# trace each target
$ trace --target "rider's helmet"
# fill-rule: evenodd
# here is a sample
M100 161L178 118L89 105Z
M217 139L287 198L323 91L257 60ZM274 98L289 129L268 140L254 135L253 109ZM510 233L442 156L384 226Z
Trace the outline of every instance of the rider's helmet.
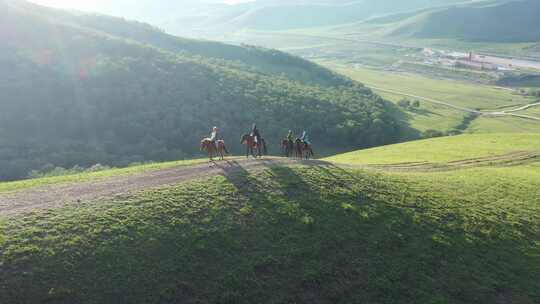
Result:
M218 131L218 130L217 126L214 126L213 129L213 131Z

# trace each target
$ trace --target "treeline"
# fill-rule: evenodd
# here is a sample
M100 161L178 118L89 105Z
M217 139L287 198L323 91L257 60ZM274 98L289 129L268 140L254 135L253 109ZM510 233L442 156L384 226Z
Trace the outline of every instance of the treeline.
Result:
M164 51L157 48L69 26L40 23L40 19L34 16L23 16L29 20L13 17L9 28L0 28L0 34L10 38L0 48L0 172L0 180L10 180L28 177L30 171L54 167L72 168L73 166L88 167L98 164L121 167L137 162L172 160L199 156L198 145L201 138L208 135L212 126L219 126L232 151L240 152L239 137L253 122L257 122L263 134L277 150L278 141L289 128L295 130L308 129L319 149L368 147L397 141L401 128L390 113L392 106L363 86L349 81L344 81L342 85L321 85L291 80L290 76L282 76L240 68L246 64L226 60Z

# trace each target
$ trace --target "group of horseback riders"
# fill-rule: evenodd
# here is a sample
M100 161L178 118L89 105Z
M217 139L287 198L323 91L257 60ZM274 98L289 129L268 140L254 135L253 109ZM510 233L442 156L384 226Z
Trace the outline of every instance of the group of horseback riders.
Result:
M289 157L293 156L293 151L296 151L296 157L302 158L306 157L307 158L313 157L313 152L307 131L303 130L301 137L294 139L293 131L289 130L287 135L283 141L281 146L284 156ZM261 136L256 124L253 125L249 134L244 134L241 138L241 144L246 144L246 157L249 157L250 154L255 157L262 157L263 154L267 154L267 148L265 140ZM215 151L223 160L225 154L229 154L226 147L223 139L220 139L218 135L219 131L218 127L214 126L212 130L209 138L206 138L201 141L201 150L207 150L207 151L211 160Z

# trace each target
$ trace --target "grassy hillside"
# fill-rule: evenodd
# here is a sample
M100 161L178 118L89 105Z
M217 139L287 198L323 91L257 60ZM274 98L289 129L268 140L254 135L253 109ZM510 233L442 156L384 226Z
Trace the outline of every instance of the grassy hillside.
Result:
M414 101L414 97L407 97L402 94L413 95L428 98L471 109L476 109L484 111L495 111L514 108L535 102L535 98L527 97L517 94L511 90L507 90L492 86L444 79L436 79L409 73L397 73L365 68L353 68L331 61L321 61L321 63L370 87L382 89L383 90L373 89L376 93L386 99L396 103L405 98ZM409 123L412 128L422 132L430 129L444 132L457 129L463 132L474 133L529 132L540 132L540 123L509 117L481 117L462 125L468 114L465 112L429 102L419 98L420 108L410 108L396 113L396 117ZM402 93L401 94L391 93L385 90Z
M4 42L0 48L0 73L5 80L0 83L0 165L0 179L25 178L31 169L39 170L59 166L67 168L77 165L87 167L98 163L115 166L125 166L134 162L172 160L199 156L199 140L207 135L212 126L219 126L232 152L239 152L242 148L237 142L240 135L247 132L253 122L257 122L273 151L289 128L299 132L304 128L308 129L320 147L321 153L339 143L343 148L368 146L395 141L399 136L399 126L389 112L392 106L361 85L314 64L280 52L189 41L163 35L144 26L107 18L78 16L42 8L18 1L8 1L9 9L0 11L2 23L0 34ZM246 58L244 62L233 58Z
M333 156L326 160L342 163L351 164L383 164L417 162L426 162L437 163L504 154L521 151L540 151L540 134L468 134L466 135L454 136L441 138L407 142L402 144L385 146Z
M380 303L412 302L423 303L493 303L499 301L530 304L540 301L540 243L540 217L539 168L537 163L516 167L471 169L464 171L390 175L342 169L334 166L302 167L271 167L261 172L246 172L196 181L114 199L105 199L96 204L86 204L0 220L0 298L9 303L47 302L56 303L109 303L126 302L167 303L350 303L359 300ZM517 139L513 149L526 148L538 142L537 137ZM442 158L470 157L474 154L461 153ZM441 142L438 151L446 151L447 143ZM502 136L497 145L504 144Z
M104 15L88 14L76 14L34 5L25 1L10 0L8 7L5 11L8 17L19 17L19 15L46 20L58 26L74 27L102 33L156 47L167 51L188 53L192 55L201 56L206 58L221 59L234 62L245 69L251 69L258 72L283 76L298 81L321 85L338 85L347 84L347 79L340 76L311 62L302 59L279 51L249 46L237 46L211 41L189 39L177 37L167 34L161 30L147 24Z
M426 13L411 18L415 20L404 20L404 25L393 31L392 35L405 35L418 38L448 38L472 41L505 42L540 42L540 22L537 17L537 13L540 9L540 2L533 0L521 0L507 3L451 7Z
M260 0L231 6L215 5L205 8L201 8L188 13L178 10L180 16L169 18L164 23L163 18L146 19L156 24L162 24L169 31L173 33L193 35L208 35L218 37L233 31L239 31L247 29L258 30L267 30L271 31L334 25L364 20L370 17L389 14L418 9L469 1L457 0L413 0L396 2L392 0L371 1L264 1Z

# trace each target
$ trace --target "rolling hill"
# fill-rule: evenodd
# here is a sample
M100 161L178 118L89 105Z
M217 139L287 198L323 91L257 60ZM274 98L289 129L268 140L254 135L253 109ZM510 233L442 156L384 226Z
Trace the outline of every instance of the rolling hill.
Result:
M389 36L405 36L415 38L441 38L480 42L540 42L540 22L536 15L540 9L540 2L533 0L519 0L501 3L489 1L482 5L481 4L455 6L423 12L401 21L401 25L391 32Z
M110 14L143 20L159 26L174 34L194 36L214 36L218 37L231 31L237 31L246 29L259 30L279 30L325 26L347 23L363 20L370 17L455 3L464 2L469 0L424 0L396 1L391 0L375 1L366 0L344 1L329 1L325 0L309 1L298 0L290 1L259 0L235 5L225 5L217 3L193 4L180 3L176 5L162 1L144 1L135 5L129 4L136 8L129 8L137 13L126 12L122 5L104 5L100 10Z
M350 147L371 146L399 139L400 127L388 112L392 106L361 85L310 62L281 52L251 47L231 46L219 43L182 39L167 35L146 25L109 17L84 15L49 9L16 0L3 0L0 12L0 36L3 42L0 48L0 89L3 93L0 100L0 179L26 178L28 171L54 167L89 166L99 163L106 165L120 166L152 160L170 160L198 155L198 143L214 125L219 126L232 151L239 152L242 148L234 142L255 121L274 148L289 128L299 131L306 127L317 140L322 152L341 142Z
M128 302L166 303L353 303L359 300L380 303L537 303L540 298L540 247L537 241L540 235L539 135L464 136L415 142L356 152L357 159L339 155L333 158L344 166L328 162L283 163L273 159L260 160L255 171L244 161L230 160L210 169L214 176L199 177L182 183L165 184L131 193L75 203L63 202L44 212L38 211L41 200L30 195L43 188L26 188L13 193L0 193L0 202L16 195L26 196L26 204L38 203L37 208L0 218L0 299L8 303L109 303ZM432 162L433 166L399 171L404 162ZM91 182L98 187L102 184L122 184L122 178L111 174L108 179ZM133 173L147 182L168 172L161 170L154 173ZM55 190L83 186L79 184L51 185L48 194L54 194ZM193 167L176 168L173 175L180 176ZM517 157L519 151L537 155L527 159ZM506 162L493 159L505 155ZM0 211L11 207L1 203ZM467 148L457 152L456 145Z

